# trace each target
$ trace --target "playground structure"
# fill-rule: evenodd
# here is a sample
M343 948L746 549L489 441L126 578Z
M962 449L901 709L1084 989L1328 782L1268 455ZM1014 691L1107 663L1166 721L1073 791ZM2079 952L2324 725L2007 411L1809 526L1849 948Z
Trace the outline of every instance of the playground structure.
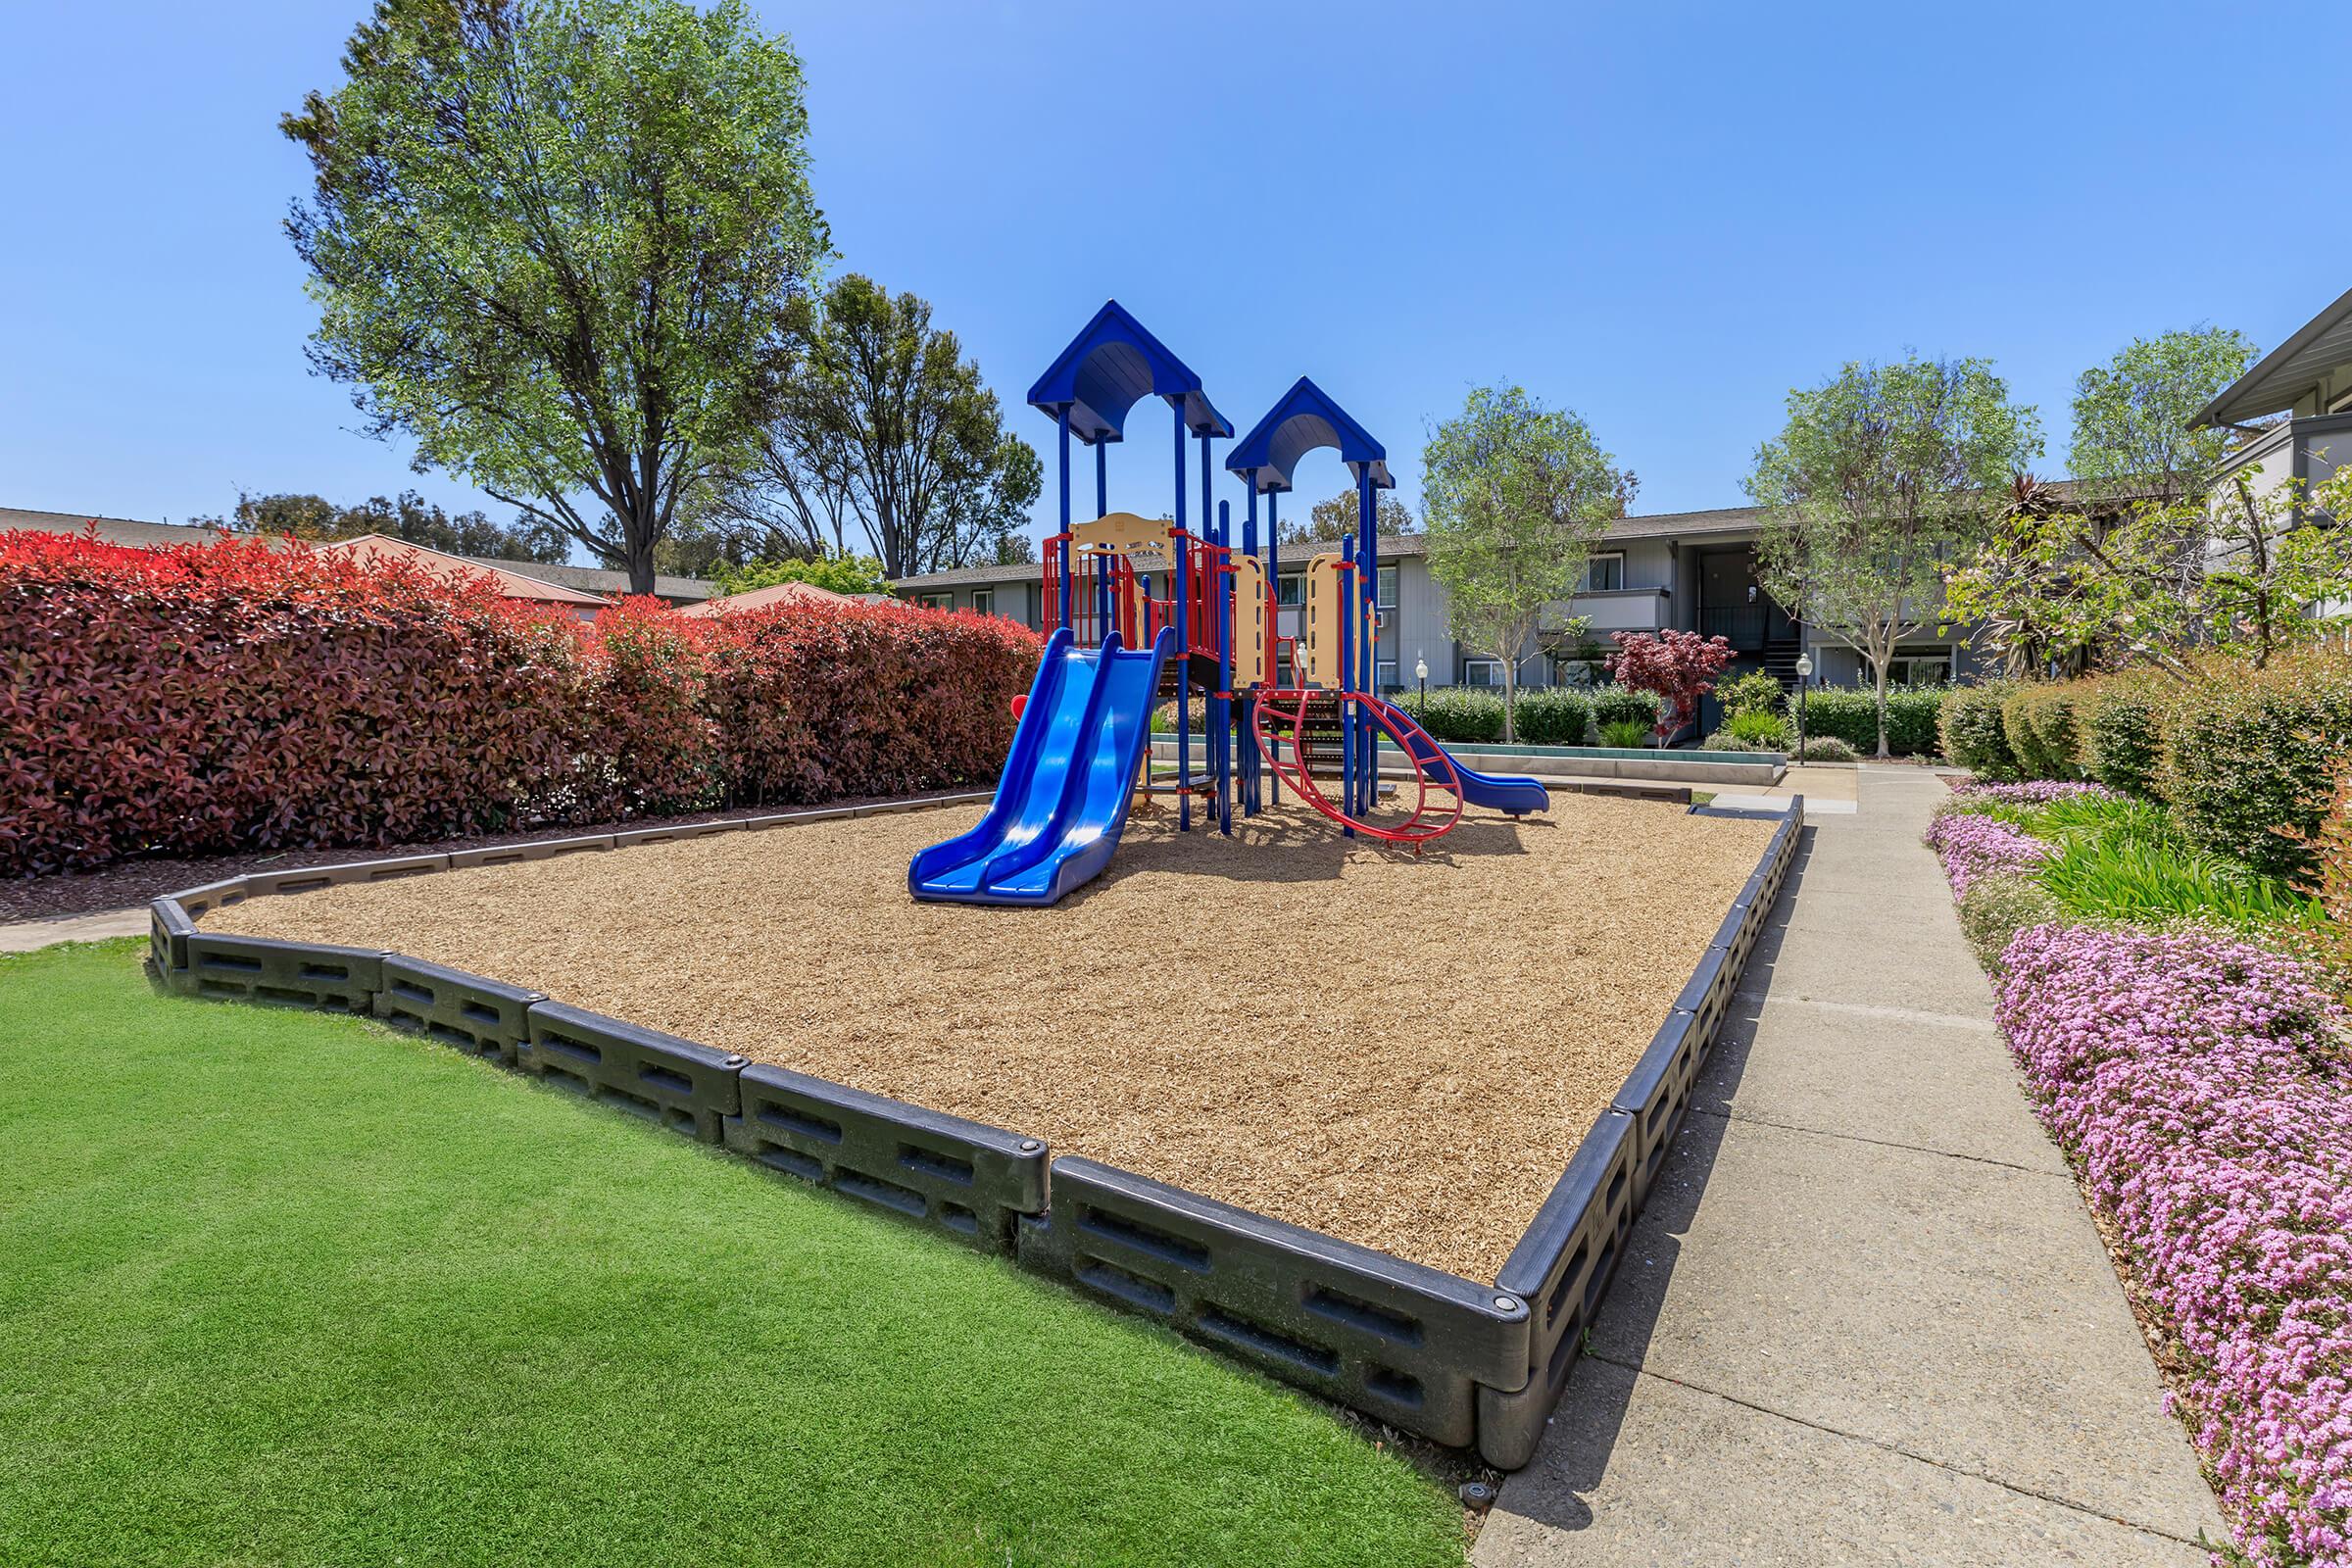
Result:
M976 827L913 857L907 886L918 900L1053 905L1107 866L1135 799L1173 794L1180 831L1189 832L1197 801L1229 836L1237 805L1245 818L1280 802L1283 787L1348 834L1419 849L1452 829L1468 805L1518 815L1547 808L1548 792L1534 778L1484 775L1459 764L1412 716L1378 696L1374 674L1378 633L1375 492L1393 487L1383 446L1313 382L1302 376L1228 453L1224 466L1246 486L1245 517L1236 549L1229 501L1212 502L1212 441L1233 438L1233 427L1206 398L1200 378L1114 301L1106 303L1031 389L1027 401L1057 422L1060 528L1048 542L1042 579L1049 639L992 805ZM1306 453L1334 447L1357 485L1358 532L1305 563L1296 635L1281 635L1279 500ZM1145 397L1162 398L1173 411L1174 510L1167 521L1109 511L1107 447L1125 440L1127 416ZM1152 712L1172 699L1176 714L1175 781L1157 784L1151 775ZM1073 522L1072 437L1095 451L1095 518ZM1384 809L1383 742L1412 780L1395 787L1403 814ZM1205 697L1205 772L1195 773L1190 699ZM1198 441L1199 529L1188 526L1188 433ZM1262 557L1256 515L1261 495L1266 511Z

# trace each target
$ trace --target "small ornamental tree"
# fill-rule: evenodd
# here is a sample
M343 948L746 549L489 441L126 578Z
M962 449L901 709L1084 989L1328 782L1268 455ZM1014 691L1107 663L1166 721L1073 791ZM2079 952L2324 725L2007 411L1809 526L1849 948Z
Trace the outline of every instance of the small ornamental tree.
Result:
M1660 746L1682 725L1695 720L1699 699L1713 688L1714 678L1734 660L1734 651L1724 636L1704 637L1693 631L1666 629L1655 634L1619 631L1611 635L1620 650L1607 661L1614 679L1628 688L1651 692L1662 699L1656 733Z

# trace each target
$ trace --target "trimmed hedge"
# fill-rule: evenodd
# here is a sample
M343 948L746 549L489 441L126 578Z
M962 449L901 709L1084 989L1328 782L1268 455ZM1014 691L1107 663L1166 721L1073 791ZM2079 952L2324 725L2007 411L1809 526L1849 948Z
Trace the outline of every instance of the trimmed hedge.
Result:
M1831 687L1810 689L1804 700L1806 736L1829 735L1845 741L1861 755L1876 756L1879 744L1877 709L1874 690ZM1946 688L1935 687L1899 687L1887 691L1886 740L1891 755L1934 756L1938 748L1937 729ZM1796 725L1797 701L1791 697L1787 711L1792 732Z
M1663 706L1662 699L1654 692L1631 689L1620 685L1612 685L1597 689L1591 695L1595 727L1615 722L1639 721L1646 728L1654 728L1660 717Z
M2035 779L2069 780L2082 776L2076 762L2079 747L2075 708L2076 697L2071 684L2032 683L2011 688L2001 704L2002 732L2021 772Z
M1396 705L1414 716L1435 740L1446 743L1466 744L1495 744L1501 740L1504 722L1503 705L1499 694L1477 688L1440 688L1429 691L1425 700L1416 693L1401 697Z
M2162 690L2163 678L2144 670L2107 675L2079 683L2077 731L2079 739L2078 763L2089 777L2118 791L2144 797L2154 793L2156 772L2161 761L2164 708L2169 695Z
M1592 727L1592 702L1582 690L1562 687L1546 687L1518 693L1515 709L1517 739L1528 744L1550 746L1583 746Z
M486 578L444 579L412 566L236 540L157 552L115 547L80 535L8 533L0 543L0 875L93 868L129 856L390 844L770 799L798 802L985 781L1000 768L1013 727L1007 704L1035 672L1039 639L1007 620L891 607L779 607L700 620L646 600L623 601L588 626L561 611L501 601Z
M2279 660L2264 670L2216 660L2198 680L2180 687L2167 710L2155 784L2184 835L2197 845L2285 880L2306 877L2313 868L2313 856L2287 832L2309 836L2318 830L2332 794L2332 772L2352 747L2352 660L2340 654L2314 652Z
M1981 779L1998 782L2017 778L2019 764L2007 742L2002 708L2012 687L2009 683L1997 681L1954 688L1949 691L1937 722L1943 756L1951 762L1971 770Z

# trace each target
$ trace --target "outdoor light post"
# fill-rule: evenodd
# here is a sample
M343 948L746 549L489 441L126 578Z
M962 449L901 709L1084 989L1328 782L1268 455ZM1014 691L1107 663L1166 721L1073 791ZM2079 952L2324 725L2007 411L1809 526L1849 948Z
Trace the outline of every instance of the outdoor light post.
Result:
M1802 761L1805 743L1805 710L1806 693L1814 666L1814 662L1809 653L1800 653L1794 666L1799 678L1798 734L1797 739L1797 761Z
M1426 722L1426 682L1428 674L1428 667L1421 652L1417 650L1416 659L1415 673L1419 691L1417 717Z

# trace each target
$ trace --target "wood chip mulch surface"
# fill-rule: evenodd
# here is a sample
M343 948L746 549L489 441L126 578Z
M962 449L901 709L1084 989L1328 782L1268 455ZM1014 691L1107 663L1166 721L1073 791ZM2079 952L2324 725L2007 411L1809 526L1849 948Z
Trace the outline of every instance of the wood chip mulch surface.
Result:
M1290 805L1216 833L1177 834L1171 809L1137 814L1107 873L1051 909L915 903L906 890L908 858L977 820L979 807L913 811L258 900L206 917L208 929L377 947L464 968L689 1039L1050 1141L1056 1154L1078 1153L1476 1280L1490 1281L1663 1016L1773 831L1768 821L1691 816L1668 805L1562 794L1547 816L1516 820L1475 812L1421 856L1343 839L1323 820Z

